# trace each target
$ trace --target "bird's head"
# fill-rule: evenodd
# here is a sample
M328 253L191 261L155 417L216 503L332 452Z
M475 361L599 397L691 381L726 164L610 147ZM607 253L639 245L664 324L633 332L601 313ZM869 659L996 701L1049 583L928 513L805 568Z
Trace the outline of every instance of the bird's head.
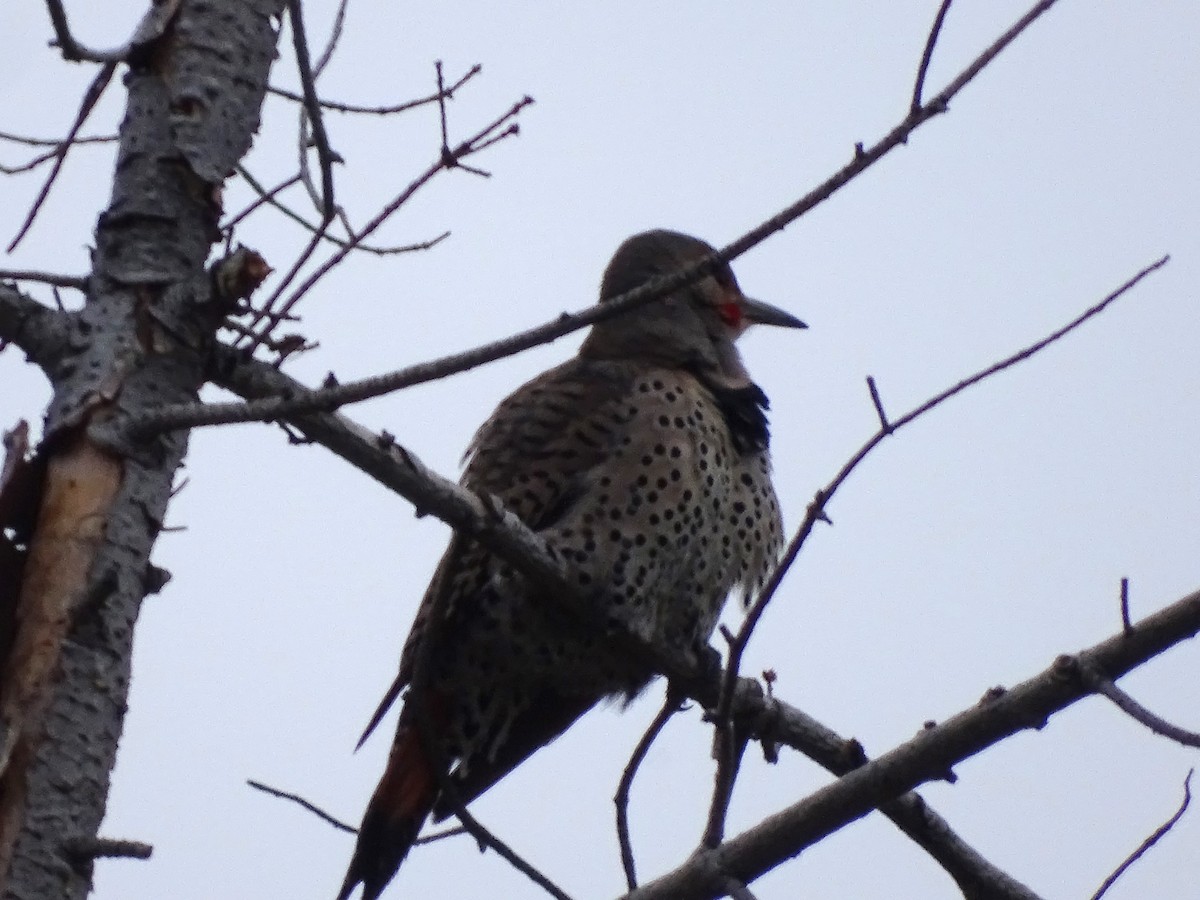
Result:
M592 357L642 359L666 366L699 366L736 379L746 375L734 342L754 323L804 329L805 323L775 306L745 296L728 264L722 263L716 271L666 296L595 324L580 353ZM660 276L668 275L717 253L706 241L674 231L654 230L634 235L621 244L606 268L601 284L600 303L608 302Z

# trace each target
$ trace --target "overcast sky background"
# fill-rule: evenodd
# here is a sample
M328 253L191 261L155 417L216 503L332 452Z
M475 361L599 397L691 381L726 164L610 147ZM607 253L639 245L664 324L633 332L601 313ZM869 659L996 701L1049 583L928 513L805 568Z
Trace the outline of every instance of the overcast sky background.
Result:
M821 207L734 264L743 288L806 319L809 332L751 333L743 354L772 401L773 451L787 526L798 524L807 501L877 426L863 378L872 373L893 416L1067 321L1167 251L1173 262L1064 343L954 400L884 444L837 496L751 643L745 671L777 670L779 694L878 754L975 702L992 685L1011 685L1119 629L1118 579L1129 575L1136 617L1200 587L1200 475L1198 471L1200 212L1200 6L1180 0L1147 3L1064 0L904 146ZM606 259L625 236L648 227L673 227L724 244L807 191L900 121L936 2L495 4L359 2L351 7L342 47L319 86L327 98L387 104L429 93L439 57L453 79L477 62L485 71L451 105L451 137L470 134L526 92L538 102L521 117L522 133L474 161L494 175L441 174L375 240L407 244L451 229L453 237L424 255L352 258L304 303L302 332L322 345L287 368L313 385L332 369L343 381L456 351L591 304ZM154 843L151 862L100 861L96 898L331 898L340 882L353 842L301 809L247 789L247 777L293 791L355 823L382 768L392 721L357 755L353 742L393 675L404 634L449 532L318 447L290 447L279 428L250 424L195 433L180 494L154 556L175 578L141 613L130 707L104 834ZM1115 865L1176 808L1194 752L1171 745L1094 698L957 767L958 783L926 786L924 797L989 858L1049 898L1088 897ZM629 752L660 700L659 687L626 713L597 710L473 806L479 817L577 898L613 897L623 888L610 799ZM753 885L760 898L959 897L949 877L887 821L873 814ZM432 467L451 475L472 432L505 393L573 352L578 334L515 358L349 409L354 419L388 430ZM708 737L694 709L671 724L636 783L631 822L641 873L652 877L684 859L699 839L712 776ZM0 129L53 138L65 134L93 68L61 62L41 3L5 3L0 11ZM438 119L432 106L389 120L330 115L339 202L361 224L436 156ZM112 150L78 148L24 246L0 266L84 273L92 229L110 188ZM543 897L501 860L462 838L415 850L385 897ZM730 814L732 835L829 780L815 765L788 751L774 768L751 752ZM1200 817L1195 810L1108 897L1195 897ZM931 95L1024 11L1024 2L961 2L952 8L929 75ZM1200 727L1200 649L1188 644L1122 681L1145 704L1185 726ZM13 349L0 356L0 426L40 418L48 393L42 376ZM267 184L294 172L294 106L272 98L249 166ZM103 47L125 40L144 3L68 3L79 39ZM260 212L236 236L285 271L306 235L276 214ZM4 243L14 234L45 174L0 180ZM114 82L86 132L112 132L122 113L122 89ZM310 44L321 44L335 4L308 2ZM286 37L273 83L295 85ZM230 212L250 197L235 179L225 195ZM26 154L7 144L0 159L11 165Z

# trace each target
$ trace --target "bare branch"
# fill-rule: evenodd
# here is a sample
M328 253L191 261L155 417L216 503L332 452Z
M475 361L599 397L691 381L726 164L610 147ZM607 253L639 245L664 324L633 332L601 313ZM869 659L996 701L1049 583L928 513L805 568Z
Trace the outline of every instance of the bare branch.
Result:
M942 0L926 42L915 81L910 108L910 112L915 113L920 110L924 83L936 43L952 0Z
M454 826L417 838L413 843L414 846L429 844L437 842L453 837L470 833L465 827L459 826Z
M1154 732L1189 747L1200 748L1200 733L1193 732L1174 725L1150 711L1121 689L1100 670L1081 663L1080 675L1089 689L1106 697L1125 713Z
M415 179L365 226L352 235L342 247L313 272L276 311L276 304L315 248L317 241L311 242L281 285L277 287L264 308L256 313L249 325L253 327L264 319L268 321L260 333L268 333L282 317L287 315L313 286L385 222L419 190L427 184L442 170L456 165L462 159L479 151L481 142L487 141L501 128L534 101L526 96L491 123L451 151L449 165L445 152L440 152L437 160ZM252 350L257 341L251 340L248 346Z
M63 143L63 139L37 138L8 132L0 131L0 140L3 140L28 146L57 148ZM118 135L106 135L104 136L91 136L77 137L72 141L76 145L114 143L118 140Z
M288 177L273 188L267 189L240 163L235 170L258 196L245 208L230 218L221 227L228 235L236 225L264 205L270 204L301 222L308 230L315 230L313 226L296 213L292 212L276 200L277 195L299 182L302 177L298 174Z
M426 694L416 687L424 675L420 664L415 669L408 709L412 710L419 738L428 757L438 785L440 800L446 804L447 811L457 818L465 831L475 838L481 851L491 849L556 900L573 900L568 895L535 866L524 858L492 831L479 822L468 810L450 774L451 766L445 755L442 744L432 732L423 702Z
M252 788L277 798L288 800L297 804L339 830L353 834L357 834L357 829L345 823L326 812L316 805L294 793L287 792L274 788L252 779L247 779L246 784Z
M283 305L281 314L285 314L326 274L381 225L442 169L449 167L443 155L416 179L365 226L356 233L349 242L306 279ZM451 154L455 164L479 151L479 144L492 136L496 130L520 113L524 108L533 103L532 98L526 97L516 103L495 121L455 148Z
M243 167L239 165L237 171L258 195L257 199L222 226L227 231L263 205L270 205L312 233L319 234L322 239L339 247L346 247L349 242L332 234L324 233L319 225L312 223L277 199L277 195L302 180L299 174L292 176L269 190L262 185ZM450 235L448 231L426 241L400 246L383 247L360 243L356 245L356 249L375 255L384 256L427 250L435 246ZM247 334L254 334L248 330Z
M1119 633L1073 657L1062 657L1043 672L934 727L922 730L915 738L855 770L712 850L700 850L678 869L624 896L629 900L677 900L721 897L725 877L732 875L746 884L837 830L869 813L883 802L940 777L954 765L1023 730L1042 728L1050 717L1090 693L1078 674L1077 660L1119 677L1200 631L1200 594L1199 590L1138 623L1132 634Z
M327 225L335 216L335 204L332 167L336 157L330 146L324 124L322 111L316 95L314 76L308 51L300 0L287 0L294 46L304 99L304 108L311 123L322 174L321 209L323 226ZM340 15L344 7L339 7Z
M14 175L32 171L47 162L57 158L65 139L49 139L37 138L0 131L0 140L35 147L49 147L53 149L38 154L21 164L10 166L0 163L0 174ZM71 142L74 146L115 143L118 139L116 135L98 136L75 137Z
M1130 617L1129 598L1129 579L1122 576L1120 584L1120 600L1121 618L1123 627L1126 632L1132 631L1132 626Z
M503 556L532 577L554 588L546 593L583 617L587 611L571 603L576 587L563 574L539 537L514 517L502 517L454 483L429 471L411 454L396 446L389 435L374 435L339 414L308 413L289 418L311 440L319 442L413 504L417 509L434 515ZM753 734L759 739L794 747L836 774L844 774L865 763L865 756L856 742L846 740L798 710L779 701L765 702L758 681L740 678L733 696L732 715L753 725ZM967 896L1037 900L1038 896L986 861L950 829L916 794L910 794L881 806L881 810L941 864L961 886L984 886L988 891ZM218 348L216 382L248 398L303 390L297 382L262 361L246 360L227 348ZM721 678L713 672L706 678L629 637L630 654L643 654L680 689L711 710L716 707L721 691Z
M817 492L807 509L805 517L764 587L748 611L728 654L722 699L717 709L716 718L718 725L727 720L733 690L736 685L742 657L750 639L764 612L815 526L824 516L825 506L858 465L887 437L962 391L1030 357L1066 336L1092 318L1098 315L1150 274L1165 265L1170 257L1164 256L1141 271L1099 302L1086 310L1070 322L1043 338L946 389L876 432L843 466L831 481Z
M58 151L54 150L41 153L18 165L11 166L0 163L0 174L9 175L17 175L32 171L45 163L58 157Z
M769 580L749 611L730 650L727 682L731 684L735 678L742 653L757 623L787 570L791 566L803 544L823 513L825 505L853 471L873 449L887 437L952 397L998 373L1027 359L1066 336L1089 320L1100 314L1149 275L1166 265L1170 256L1164 256L1143 269L1099 302L1047 336L974 374L932 397L890 424L887 429L881 429L857 451L830 482L818 492L809 506L807 514Z
M636 869L628 821L628 808L632 783L650 748L656 740L669 720L680 710L680 699L675 689L668 684L663 704L635 747L621 776L614 798L616 810L616 824L622 864L629 890L637 888Z
M371 106L324 100L319 100L320 107L335 112L384 116L391 115L436 102L443 98L452 98L457 90L482 71L482 67L476 63L454 84L428 96L415 100L393 105L377 105ZM296 102L303 102L304 98L300 95L284 89L272 87L267 90L271 93Z
M568 316L511 337L375 379L344 385L344 394L293 401L297 406L283 406L284 401L275 400L251 410L235 410L233 404L209 414L177 411L154 425L157 429L271 419L285 413L280 410L325 409L443 377L538 346L607 317L661 297L714 271L720 264L734 260L823 201L907 139L908 135L924 122L947 109L948 102L1029 25L1058 0L1042 0L969 65L935 99L915 113L911 111L902 122L870 148L859 147L852 161L802 198L720 250L716 255L634 289L616 302ZM356 245L380 225L446 164L441 160L425 171L350 242L299 286L283 308L285 313ZM528 98L454 151L455 155L468 147L472 153L527 102ZM274 306L284 287L278 288L265 309L256 314L251 326L265 318L274 323Z
M893 429L887 417L875 380L872 376L868 375L866 380L871 398L878 417L880 422L880 430L890 434Z
M1194 770L1189 770L1184 782L1184 794L1181 804L1174 814L1139 845L1137 849L1118 866L1116 870L1106 878L1091 900L1100 900L1108 890L1124 873L1128 868L1136 862L1176 825L1187 810L1191 802L1190 781Z
M76 41L71 33L65 11L60 0L47 0L48 10L55 33L55 42L61 50L64 59L75 62L93 62L109 64L121 61L128 53L128 44L114 50L100 51L86 47Z
M74 122L55 154L55 161L51 171L18 232L7 248L7 252L12 253L29 230L52 187L70 149L83 125L99 100L115 72L117 62L106 62L100 69L86 90ZM59 0L48 0L52 12L57 7L61 13Z

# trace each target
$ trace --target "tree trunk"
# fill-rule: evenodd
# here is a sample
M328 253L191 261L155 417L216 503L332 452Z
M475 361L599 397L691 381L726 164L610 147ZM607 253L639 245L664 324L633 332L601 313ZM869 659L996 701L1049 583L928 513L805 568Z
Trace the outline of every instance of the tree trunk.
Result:
M161 585L163 574L149 564L150 551L164 521L174 475L187 449L186 431L135 441L113 426L123 415L197 398L216 327L227 312L204 265L217 236L222 183L251 144L275 51L282 0L184 0L160 37L132 47L127 58L128 107L122 126L111 203L98 219L93 266L83 310L61 316L64 351L44 365L55 390L46 421L36 523L29 545L0 692L0 880L6 898L82 898L90 890L92 861L107 850L97 839L126 706L134 625L143 596Z

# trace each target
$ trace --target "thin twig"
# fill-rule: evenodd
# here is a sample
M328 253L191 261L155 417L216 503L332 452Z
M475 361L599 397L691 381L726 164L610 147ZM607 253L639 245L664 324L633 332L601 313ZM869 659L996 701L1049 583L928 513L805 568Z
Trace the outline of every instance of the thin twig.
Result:
M247 785L255 789L281 799L285 799L294 802L339 830L350 833L357 834L357 829L337 819L309 801L295 794L279 790L252 779L247 779Z
M522 857L505 842L484 826L462 806L458 805L454 810L454 814L462 824L463 828L483 846L494 850L511 865L557 900L572 900L571 896L561 889L538 869Z
M393 105L379 105L371 106L326 100L319 100L320 106L325 109L336 112L355 114L365 114L382 116L391 115L436 102L443 97L452 98L455 92L472 78L481 73L482 67L476 63L457 82L440 92L436 92L426 97ZM297 102L304 102L303 96L281 88L269 87L267 92Z
M518 353L644 303L703 277L720 265L734 260L830 197L835 192L898 146L905 144L909 134L926 121L946 111L950 99L960 91L1028 26L1058 1L1041 0L971 63L940 93L916 113L910 112L903 121L870 148L859 146L852 161L807 194L772 217L719 250L714 257L699 261L671 276L666 276L628 294L626 303L605 303L606 309L599 308L460 353L405 371L422 370L418 382L397 378L398 386L382 389L384 393L410 384L443 377ZM359 235L364 238L440 169L440 164L425 172ZM304 283L289 302L289 308L345 255L339 253ZM272 315L273 297L272 302L250 325ZM270 416L247 416L228 421L249 421Z
M715 721L714 755L717 761L712 794L701 842L702 847L710 849L718 847L724 841L726 820L747 742L747 735L739 734L737 727L730 715Z
M227 231L263 205L269 205L276 209L311 233L320 234L322 239L339 247L348 246L348 241L328 233L323 233L319 225L311 222L277 199L277 195L301 180L301 174L295 175L269 190L259 182L243 167L239 165L237 171L247 183L258 195L257 199L221 227ZM356 245L357 249L374 255L383 256L428 250L450 236L448 231L431 239L406 245L384 247L360 243Z
M262 309L256 313L249 325L253 327L263 320L268 319L260 333L269 332L278 321L278 316L287 314L314 285L379 227L422 187L443 169L457 165L459 160L478 151L477 144L490 138L533 100L526 96L502 115L479 132L449 152L448 158L444 147L439 149L438 159L432 164L363 228L351 234L350 239L303 282L283 305L281 312L275 312L276 306L285 289L315 249L315 244L311 244L290 271L287 280L277 288ZM246 347L250 352L257 345L252 339ZM445 90L439 90L439 102L444 102Z
M1178 823L1188 808L1191 800L1190 783L1194 770L1189 770L1184 781L1184 794L1181 804L1174 814L1139 845L1137 849L1132 853L1108 876L1090 900L1100 900L1108 890L1124 873L1131 866L1136 862Z
M1146 277L1166 264L1170 256L1164 256L1145 268L1103 299L1051 334L970 376L936 395L891 423L890 428L878 430L843 466L831 481L817 492L807 508L805 518L795 533L764 587L749 609L735 640L730 646L719 704L714 719L718 727L727 722L743 654L754 631L764 612L815 526L824 516L825 506L848 477L875 447L891 434L968 388L1034 355L1067 335L1106 309Z
M304 109L311 124L322 172L321 210L323 227L328 225L335 215L334 189L332 168L335 160L324 125L323 114L317 98L314 77L307 45L300 0L287 0L294 47L304 98Z
M872 376L868 375L866 379L872 401L878 416L881 430L891 433L892 428L885 411L882 402L875 380Z
M1128 577L1122 577L1120 584L1120 604L1122 625L1126 633L1129 633L1133 628L1130 616L1129 599L1129 581Z
M628 819L628 808L632 783L649 750L667 723L680 709L680 699L669 683L663 704L635 747L621 776L614 798L616 810L616 827L620 848L621 859L628 887L631 891L637 887L636 870Z
M271 318L289 313L311 288L399 209L421 188L427 184L436 174L447 167L445 160L439 152L439 158L432 164L345 244L302 282L294 291L277 313L273 310L278 297L282 295L282 287L276 290L266 308L251 322L251 326L263 318ZM477 143L489 138L522 110L533 102L531 98L525 96L502 115L451 151L452 159L457 160L475 153Z
M903 121L871 147L858 146L851 162L806 195L768 220L720 250L720 257L727 261L733 260L778 231L782 230L805 213L825 200L852 179L897 147L906 144L910 134L926 121L946 112L949 107L949 101L969 83L1002 51L1039 17L1052 7L1059 0L1041 0L964 69L935 97L915 112L910 111Z
M940 34L944 21L952 0L942 0L941 4L930 31L925 45L915 81L910 109L914 113L921 109L921 98L927 73L932 57L935 45Z
M1175 725L1150 711L1116 685L1114 681L1095 668L1081 665L1079 670L1082 680L1091 691L1104 695L1125 713L1154 732L1189 747L1200 748L1200 734Z
M731 649L726 681L727 688L731 686L730 672L736 678L737 665L750 635L806 538L820 518L828 501L865 457L888 436L956 395L996 374L1029 358L1058 341L1104 311L1148 276L1167 264L1170 255L1165 255L1144 268L1104 298L1049 335L962 380L951 387L937 394L891 423L890 430L879 430L859 449L826 486L817 492L804 520L764 588L750 609Z
M413 843L414 846L425 845L441 841L456 836L470 833L465 827L459 826L454 826L417 838Z
M262 345L272 352L281 355L291 355L312 350L319 346L319 342L308 342L301 335L290 334L278 339L270 335L261 340ZM241 335L254 336L250 329L236 320L227 318L220 326Z
M0 140L36 147L45 147L58 148L62 143L63 139L37 138L8 132L0 131ZM119 140L119 135L110 135L98 136L94 135L74 138L73 142L76 146L88 144L113 143Z
M320 443L386 488L486 546L547 587L547 595L585 622L590 622L567 574L556 579L557 564L532 532L513 516L500 533L494 513L483 513L482 504L455 483L429 470L416 456L341 414L309 413L288 418L311 442ZM880 810L944 869L969 897L977 885L989 885L991 900L1039 900L1039 896L988 861L950 828L949 824L913 792L881 805ZM868 761L860 746L781 700L765 705L758 681L741 678L735 697L735 715L753 725L755 738L788 746L800 751L835 775L842 776ZM214 382L247 399L304 392L304 385L260 360L241 358L234 350L219 344L214 350ZM685 667L676 668L660 646L649 667L664 673L691 697L709 709L718 707L722 677L699 675ZM637 636L621 634L614 639L629 643L631 656L642 652Z
M0 174L9 175L17 175L33 171L45 163L55 159L59 156L59 150L51 150L40 153L23 163L12 166L0 163Z
M65 11L60 0L47 0L48 10L55 33L55 42L61 50L64 59L74 62L93 62L113 64L122 60L128 52L128 44L110 51L100 51L89 48L76 41L71 33Z
M443 165L447 168L459 168L484 177L491 177L489 172L462 164L460 158L449 148L445 88L442 62L438 59L435 63L435 69L438 94L438 104L441 135L441 157ZM499 138L494 138L475 148L476 152L495 142Z
M24 141L16 140L20 143L31 143L38 146L50 145L54 148L38 154L23 163L11 166L0 163L0 174L15 175L33 171L45 163L55 159L59 156L62 140L43 141L36 139L28 139ZM76 138L71 142L76 146L87 144L109 143L117 140L117 136L108 137ZM0 138L14 139L16 136L0 134Z
M275 200L276 196L298 182L301 176L297 174L286 179L274 187L268 190L249 173L242 165L238 164L236 171L247 183L256 194L256 199L245 208L226 221L221 227L223 231L228 232L260 207L266 204L271 204L282 210L285 208ZM312 226L305 220L301 220L305 226L311 230Z
M627 900L672 900L681 896L684 884L694 887L686 896L719 897L711 888L713 871L735 872L746 884L898 796L926 782L939 779L947 769L1025 730L1040 728L1052 716L1078 702L1090 693L1078 678L1071 677L1071 664L1060 659L1042 672L983 702L969 707L867 763L723 843L719 849L696 852L678 868L626 895ZM1119 631L1098 644L1079 652L1076 657L1120 677L1200 632L1200 590L1139 621L1132 636Z
M8 253L13 252L31 227L39 211L54 183L76 136L99 100L116 70L116 62L109 61L102 65L85 92L84 96L74 122L64 140L60 143L55 162L47 179L29 211L25 220L17 234L7 248ZM48 0L52 10L56 5L61 10L57 0Z
M345 21L348 5L348 0L339 0L331 26L329 36L321 53L313 66L314 84L332 59L338 44L344 32Z

